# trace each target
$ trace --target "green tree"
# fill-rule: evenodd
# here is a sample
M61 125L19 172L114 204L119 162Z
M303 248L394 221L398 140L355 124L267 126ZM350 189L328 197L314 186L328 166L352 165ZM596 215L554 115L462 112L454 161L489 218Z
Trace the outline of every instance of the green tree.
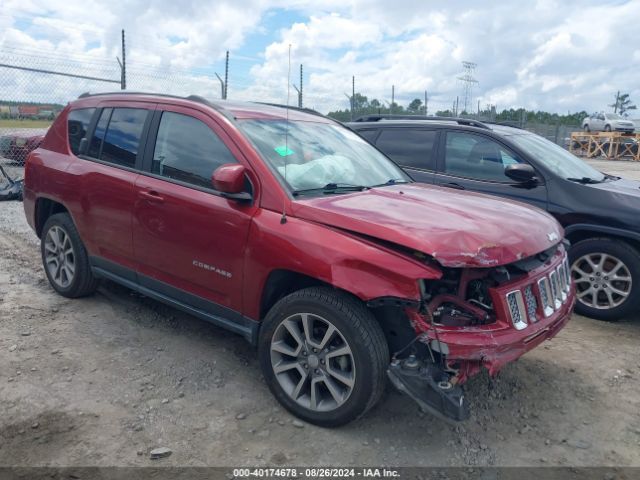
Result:
M407 112L413 114L419 114L423 113L422 102L419 98L416 98L410 102L407 108Z
M617 92L614 103L607 106L614 108L614 113L618 113L621 115L625 115L625 111L626 112L630 110L635 110L637 107L632 103L630 99L630 95L627 93L621 95Z

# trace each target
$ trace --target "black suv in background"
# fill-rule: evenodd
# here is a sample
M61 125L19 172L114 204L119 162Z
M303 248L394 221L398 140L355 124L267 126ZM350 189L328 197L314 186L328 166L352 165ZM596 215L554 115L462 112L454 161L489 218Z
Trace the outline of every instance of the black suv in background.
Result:
M600 172L559 146L539 136L518 128L484 123L470 119L383 115L369 115L347 125L401 166L414 180L459 190L466 190L501 196L535 205L549 212L562 224L571 243L570 258L578 299L575 311L590 317L605 320L616 320L639 310L640 303L640 183Z

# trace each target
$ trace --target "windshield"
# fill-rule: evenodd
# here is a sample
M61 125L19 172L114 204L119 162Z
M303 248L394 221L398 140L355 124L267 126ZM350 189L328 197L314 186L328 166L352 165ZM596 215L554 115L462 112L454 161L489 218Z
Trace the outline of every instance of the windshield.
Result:
M530 155L536 160L561 177L566 179L571 178L587 178L597 181L603 181L605 177L604 175L563 148L538 135L530 134L518 134L509 136L510 140Z
M263 157L280 175L293 191L316 189L322 189L330 185L371 187L396 182L406 182L410 180L402 170L359 136L346 128L333 124L298 121L272 120L240 120L239 124L241 129L250 139Z
M611 119L618 120L623 118L619 115L614 113L607 113L605 115L607 119Z

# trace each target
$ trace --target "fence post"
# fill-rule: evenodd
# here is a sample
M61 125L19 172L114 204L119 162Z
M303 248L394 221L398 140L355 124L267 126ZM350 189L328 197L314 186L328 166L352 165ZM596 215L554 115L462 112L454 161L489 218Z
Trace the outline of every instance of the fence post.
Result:
M122 54L121 77L121 90L126 90L126 61L125 38L125 31L123 28L121 34Z

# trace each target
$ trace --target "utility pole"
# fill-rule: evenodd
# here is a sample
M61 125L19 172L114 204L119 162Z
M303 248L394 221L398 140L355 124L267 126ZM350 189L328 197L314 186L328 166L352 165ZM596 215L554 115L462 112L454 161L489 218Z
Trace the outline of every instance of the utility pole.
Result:
M619 105L619 101L620 91L617 91L615 104L614 107L614 113L617 113L617 110Z
M393 110L395 101L395 85L392 85L391 106L390 104L390 113L393 114Z
M457 118L458 114L459 102L459 98L460 97L456 96L455 109L455 115Z
M477 105L477 115L479 121L480 118L480 100L478 100Z
M428 99L427 90L425 90L424 93L424 115L427 116L428 112Z
M303 84L302 65L300 65L300 88L298 88L295 84L291 84L296 91L298 95L298 107L302 109L303 101L302 92Z

